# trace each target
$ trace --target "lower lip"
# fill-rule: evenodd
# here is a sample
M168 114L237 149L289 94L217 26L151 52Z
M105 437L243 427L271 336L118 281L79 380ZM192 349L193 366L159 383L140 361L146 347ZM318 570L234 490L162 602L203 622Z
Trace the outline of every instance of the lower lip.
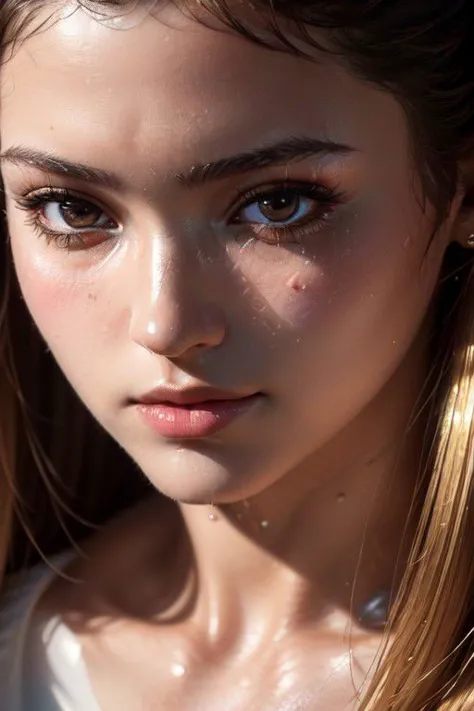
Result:
M186 406L182 406L167 404L144 404L138 405L138 410L152 428L163 437L184 439L189 438L200 438L209 436L221 430L246 413L261 399L261 395L255 395L237 400L222 400L208 401Z

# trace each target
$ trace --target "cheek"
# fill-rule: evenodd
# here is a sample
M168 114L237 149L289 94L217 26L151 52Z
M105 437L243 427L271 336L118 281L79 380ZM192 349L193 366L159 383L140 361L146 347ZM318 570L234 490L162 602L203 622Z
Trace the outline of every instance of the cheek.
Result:
M367 220L343 236L335 234L320 244L318 255L314 254L310 260L289 254L276 275L267 274L261 283L261 291L270 305L282 336L292 334L292 339L282 339L282 357L287 363L292 349L299 363L313 369L318 368L329 375L331 371L372 372L374 376L389 374L401 359L413 340L428 310L436 284L444 250L441 239L424 257L430 236L428 225L417 225L416 229L388 219L386 215L371 221Z
M43 260L40 255L32 257L13 246L14 263L20 286L26 304L40 332L60 362L67 361L76 354L81 354L89 348L91 332L90 323L94 319L97 297L96 291L73 278L48 260ZM88 337L84 338L86 332Z

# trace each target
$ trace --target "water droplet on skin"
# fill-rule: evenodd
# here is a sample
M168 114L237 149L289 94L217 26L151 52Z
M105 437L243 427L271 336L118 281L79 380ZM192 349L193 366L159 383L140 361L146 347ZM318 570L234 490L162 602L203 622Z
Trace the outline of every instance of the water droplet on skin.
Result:
M270 523L266 520L261 521L261 524L260 524L262 528L267 528L269 524Z
M213 522L218 521L218 517L214 506L212 503L209 508L208 517L209 520Z
M176 663L172 665L171 670L172 675L178 678L184 676L186 672L186 668L181 664Z

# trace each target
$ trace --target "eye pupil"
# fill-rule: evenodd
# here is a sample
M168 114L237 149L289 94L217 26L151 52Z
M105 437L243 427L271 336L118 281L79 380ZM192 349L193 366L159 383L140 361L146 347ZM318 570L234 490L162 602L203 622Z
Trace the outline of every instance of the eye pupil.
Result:
M100 218L102 211L99 207L92 204L86 201L78 200L64 200L59 206L60 213L65 222L72 228L85 228L94 226Z
M272 221L281 222L288 220L296 214L299 208L300 198L298 194L287 190L277 191L259 201L259 208L263 216Z

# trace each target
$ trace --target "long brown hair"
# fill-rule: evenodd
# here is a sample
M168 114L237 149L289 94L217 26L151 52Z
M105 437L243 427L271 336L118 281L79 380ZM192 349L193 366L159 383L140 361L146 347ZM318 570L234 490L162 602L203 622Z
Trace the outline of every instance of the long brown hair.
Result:
M474 260L460 247L449 248L438 292L430 391L423 406L431 410L428 466L420 474L421 513L409 563L389 622L390 644L384 644L372 679L361 700L361 709L376 711L457 711L474 707L474 674L470 660L474 653L474 522L471 498L474 475ZM441 0L398 2L391 0L254 0L261 35L238 13L238 5L225 0L175 1L184 11L213 12L234 31L282 51L303 54L303 47L340 53L359 76L392 93L403 106L410 129L413 162L421 177L425 199L437 209L437 228L446 215L458 187L460 163L472 157L474 130L474 66L472 59L474 28L469 0ZM0 257L1 297L0 308L0 566L14 566L34 558L32 546L25 543L23 521L42 552L51 552L67 541L60 525L79 534L84 531L77 517L99 522L140 495L145 484L92 422L61 377L25 314L13 277L8 278L9 251L6 243ZM36 0L3 0L0 10L0 39L4 61L26 33L34 30L35 14L47 4L54 8L62 3ZM77 0L100 13L140 3L123 0ZM288 22L301 41L293 44L282 21ZM316 39L312 29L324 29L325 46ZM68 411L67 438L59 418Z

